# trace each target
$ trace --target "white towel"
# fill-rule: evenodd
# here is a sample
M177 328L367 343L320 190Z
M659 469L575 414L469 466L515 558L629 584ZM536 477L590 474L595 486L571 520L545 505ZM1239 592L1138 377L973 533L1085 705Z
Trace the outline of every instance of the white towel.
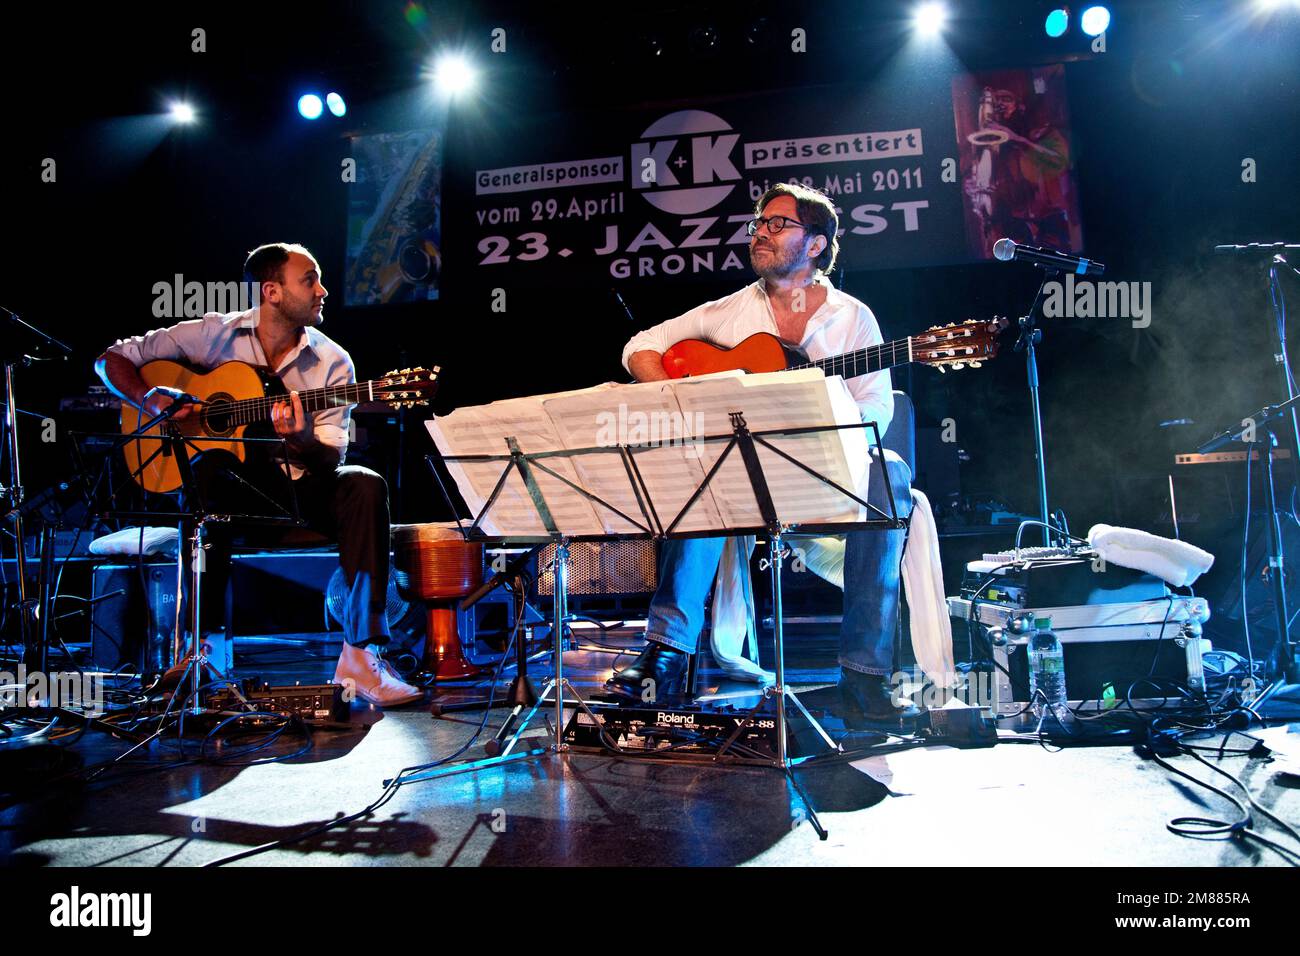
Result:
M938 543L938 537L930 503L923 493L913 487L911 492L913 505L908 542L903 554L902 576L909 607L911 640L914 656L925 673L936 686L943 688L955 687L959 681L955 669L950 617L946 599Z
M759 666L755 617L755 606L749 572L749 557L757 541L753 536L727 538L715 581L712 609L711 650L714 658L728 678L754 682L766 686L775 685L775 675Z
M912 488L913 509L907 547L903 555L902 578L910 612L912 648L919 665L938 687L956 686L951 628L938 549L938 538L930 504L921 492ZM774 683L774 675L758 667L754 620L754 604L748 572L748 563L755 541L753 537L728 539L718 568L712 608L711 650L728 677L768 684ZM795 554L787 569L796 561L842 590L845 543L843 535L811 538L795 537L789 539ZM747 645L753 659L745 654Z
M1088 533L1088 542L1105 562L1150 573L1176 587L1184 587L1191 584L1213 565L1213 555L1189 543L1155 535L1136 529L1097 524Z
M145 527L143 537L143 548L141 544L141 528L128 528L94 539L88 549L90 554L98 556L114 556L164 554L176 555L177 551L177 542L178 530L174 527Z

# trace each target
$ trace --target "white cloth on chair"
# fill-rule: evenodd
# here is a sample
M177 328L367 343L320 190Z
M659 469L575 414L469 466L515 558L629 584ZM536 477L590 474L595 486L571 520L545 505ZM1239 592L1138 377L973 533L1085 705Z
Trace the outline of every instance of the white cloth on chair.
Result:
M913 507L908 541L903 555L902 576L910 614L912 650L923 671L937 686L950 687L956 683L952 637L939 554L937 531L928 499L919 490L911 489ZM729 678L774 684L774 675L758 666L754 601L748 571L749 558L756 540L752 537L727 539L717 573L712 609L711 648L714 658ZM795 555L812 572L843 590L844 582L845 539L841 535L792 539Z
M925 674L939 687L954 687L959 682L955 667L952 634L939 552L937 530L929 501L923 493L913 487L911 491L913 506L908 542L903 554L902 577L908 603L911 639L914 656Z
M1136 529L1097 524L1088 533L1088 542L1105 562L1150 573L1176 587L1187 587L1210 568L1214 561L1213 555L1189 543L1155 535Z
M131 527L95 538L88 547L89 553L96 556L125 556L161 554L175 555L177 551L178 528L174 527Z
M724 546L715 581L711 628L711 651L714 659L728 678L755 682L767 687L775 683L775 674L761 668L758 661L755 605L749 571L749 559L756 542L755 536L729 537Z

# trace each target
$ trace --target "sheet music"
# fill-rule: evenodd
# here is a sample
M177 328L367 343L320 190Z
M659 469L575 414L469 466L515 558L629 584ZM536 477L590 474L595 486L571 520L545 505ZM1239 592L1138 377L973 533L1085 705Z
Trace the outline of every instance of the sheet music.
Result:
M504 436L514 436L525 454L565 449L630 447L660 523L667 528L701 484L728 442L700 442L701 437L731 435L731 411L742 411L751 432L860 422L858 408L839 375L827 378L819 368L752 375L736 372L666 382L614 385L505 401L463 409L425 424L439 449L446 456L507 453ZM758 446L758 453L780 520L790 523L853 521L866 516L861 506L774 452ZM866 429L853 428L802 436L770 437L766 440L820 474L866 499L869 457ZM700 531L754 526L762 522L742 456L735 448L674 531ZM620 454L604 450L575 456L543 459L543 464L640 523L645 519ZM559 530L571 536L639 532L637 526L534 466L532 470ZM512 472L481 526L488 535L538 536L548 534L520 477ZM480 514L507 463L446 463L473 514Z
M636 466L646 487L651 507L664 527L669 527L706 475L694 439L704 436L683 414L675 394L673 381L618 385L611 391L544 398L543 402L567 448L604 447L621 444L632 446ZM644 520L621 457L611 454L592 454L572 459L587 488L630 516ZM718 510L710 490L706 489L674 530L689 531L720 527ZM608 531L634 531L639 529L598 505ZM744 376L742 372L727 372L711 378Z
M522 453L531 454L564 449L562 440L538 397L503 400L484 406L464 408L425 424L443 455L509 454L505 436L515 437ZM481 526L488 535L536 536L548 533L520 475L513 470ZM558 530L568 535L603 534L603 526L589 502L558 479L533 466L531 470ZM508 462L447 462L448 469L475 517L481 512ZM568 458L542 459L543 465L577 485L582 483ZM604 390L602 386L566 394L580 394Z
M677 381L676 393L684 414L701 414L710 435L731 431L729 412L742 411L750 432L834 424L841 425L861 423L859 409L839 376L825 377L821 369L810 369L749 375L720 382L706 379ZM858 504L794 464L760 445L757 452L779 518L786 523L858 521L865 511ZM797 436L773 436L765 439L804 465L866 500L869 456L864 429L847 429ZM733 450L713 480L714 497L725 528L753 525L758 514L752 487L739 450ZM703 463L710 468L726 446L722 443L707 444Z

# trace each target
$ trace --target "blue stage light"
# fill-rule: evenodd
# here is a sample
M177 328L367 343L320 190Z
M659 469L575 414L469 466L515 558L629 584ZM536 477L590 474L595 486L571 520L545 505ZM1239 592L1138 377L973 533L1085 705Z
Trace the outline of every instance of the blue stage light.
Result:
M467 92L473 88L477 78L475 68L465 56L455 53L448 53L440 56L434 66L433 77L436 89L444 95L453 96Z
M1069 14L1066 8L1058 8L1051 11L1047 16L1045 23L1045 30L1048 36L1054 38L1060 37L1067 32L1069 21Z
M945 4L936 0L929 0L916 8L913 13L913 24L918 33L924 36L936 36L942 32L948 17L948 12Z
M1081 15L1080 22L1083 32L1090 36L1097 36L1106 31L1110 25L1111 17L1110 11L1104 6L1097 5L1086 8Z
M342 96L336 92L330 92L326 98L326 103L330 112L337 117L343 117L346 113L346 105Z
M323 104L321 98L315 94L304 94L298 101L298 111L305 118L309 120L314 120L320 117L323 111Z

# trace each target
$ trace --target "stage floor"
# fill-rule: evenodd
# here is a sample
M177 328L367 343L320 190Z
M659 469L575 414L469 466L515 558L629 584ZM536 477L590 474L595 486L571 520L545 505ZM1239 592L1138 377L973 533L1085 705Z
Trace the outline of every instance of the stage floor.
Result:
M858 767L842 764L795 772L830 835L823 843L803 819L802 803L777 770L752 767L720 767L569 752L403 786L374 816L235 865L663 865L968 865L1285 866L1279 853L1238 841L1184 839L1166 830L1167 820L1184 815L1233 819L1234 807L1121 746L1047 750L1037 744L1007 743L986 749L927 748L874 759L870 768L889 788ZM397 771L454 752L476 732L479 712L432 718L426 703L383 713L356 705L351 730L315 732L311 752L284 762L247 767L180 762L173 744L158 743L89 783L41 789L19 803L0 804L0 861L9 866L194 866L289 836L374 802ZM238 676L258 675L272 683L321 682L332 675L338 635L293 635L268 643L238 642ZM1281 784L1272 765L1238 756L1222 760L1266 807L1293 825L1300 820L1300 789ZM790 641L790 684L810 688L835 680L832 634L811 632ZM616 654L592 647L592 632L581 632L584 649L565 654L566 669L585 695L607 677ZM87 734L68 753L88 765L114 757L128 746L101 734ZM1173 765L1219 786L1232 785L1191 758L1179 755ZM491 711L483 738L464 755L475 759L507 711ZM1286 844L1286 835L1258 816L1256 828ZM635 638L631 631L599 638L620 647ZM298 737L276 745L289 754L302 744ZM540 687L549 668L541 662L532 673ZM547 733L539 719L531 733Z

